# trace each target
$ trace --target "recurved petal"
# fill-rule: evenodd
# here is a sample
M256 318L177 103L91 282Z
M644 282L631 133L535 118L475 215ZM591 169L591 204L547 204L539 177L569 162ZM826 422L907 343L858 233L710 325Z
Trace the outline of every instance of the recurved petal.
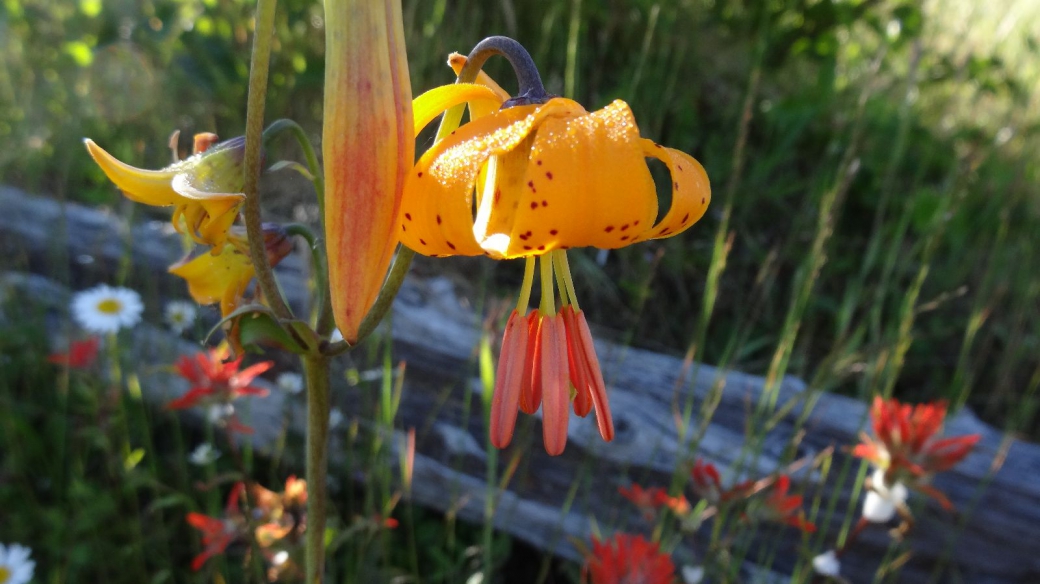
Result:
M171 183L178 171L176 166L169 169L154 171L137 168L121 162L88 138L83 141L89 153L110 180L118 186L130 200L154 206L174 205L183 202L183 198L172 188Z
M499 105L509 99L510 95L496 82L482 70L478 74L476 81L477 84L489 88L499 99ZM477 119L493 113L499 107L492 107L490 103L484 102L469 102L471 119ZM458 53L452 53L449 57L448 63L456 74L459 75L467 61L467 57Z
M638 236L637 241L670 237L683 231L695 223L703 216L711 199L711 191L709 179L702 165L695 159L681 151L659 145L650 140L642 139L642 147L646 156L659 159L668 167L672 181L672 201L668 211L658 223Z
M234 310L239 303L255 273L249 257L232 245L225 245L219 254L204 253L194 258L179 262L170 267L168 271L186 280L192 298L201 305L221 302L221 313L225 316Z
M413 100L414 128L416 135L435 118L448 109L457 105L468 102L470 106L478 108L489 113L498 110L502 104L508 97L503 98L499 96L490 88L476 84L458 83L438 87L428 91Z
M433 146L422 156L409 175L405 187L401 207L399 234L402 243L423 255L483 255L484 251L477 242L473 233L473 192L478 172L491 156L506 153L519 145L545 117L558 112L559 108L549 108L545 106L520 106L500 111L462 126L451 135Z
M553 456L562 454L566 445L570 411L569 402L566 336L562 320L557 316L547 316L542 319L539 359L541 364L541 373L543 402L543 440L547 453Z
M496 375L496 380L491 409L489 434L492 444L497 448L505 448L510 443L515 427L521 390L525 373L529 374L528 365L525 360L528 341L528 326L525 318L514 310L507 323L503 338L502 348Z
M523 183L523 195L517 208L509 243L505 256L509 258L540 253L560 248L586 246L617 248L632 243L633 237L653 221L657 213L656 192L640 146L638 129L627 104L619 100L598 111L584 115L559 116L545 121L538 130ZM569 101L556 98L549 103ZM510 209L498 209L503 213Z

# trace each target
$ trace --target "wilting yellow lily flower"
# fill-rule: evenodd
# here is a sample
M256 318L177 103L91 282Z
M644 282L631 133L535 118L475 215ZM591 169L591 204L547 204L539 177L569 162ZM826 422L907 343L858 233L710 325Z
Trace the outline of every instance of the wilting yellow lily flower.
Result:
M141 169L123 163L89 139L84 140L89 153L109 178L133 201L155 206L175 206L172 224L179 231L185 231L197 242L218 247L224 243L228 229L235 220L244 198L242 160L244 148L244 138L236 138L207 148L189 158L157 171ZM212 140L197 140L197 144L208 145ZM213 134L203 134L210 139Z
M191 258L187 258L171 266L168 272L186 280L190 296L201 305L220 303L221 313L225 317L243 304L243 298L255 273L249 254L248 243L243 234L233 233L229 234L226 242L212 253L203 253ZM263 231L268 260L272 266L280 262L292 249L292 244L284 230L277 225L265 224Z
M324 169L326 186L325 219L331 297L336 324L348 342L355 341L360 323L373 305L384 280L397 240L394 229L405 178L414 160L414 146L411 92L400 4L400 0L327 0L325 4L326 62L323 141Z

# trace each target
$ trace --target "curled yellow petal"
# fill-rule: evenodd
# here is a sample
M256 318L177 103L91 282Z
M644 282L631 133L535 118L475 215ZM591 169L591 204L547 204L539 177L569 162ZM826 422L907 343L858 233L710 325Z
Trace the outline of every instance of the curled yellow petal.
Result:
M497 110L499 106L510 98L510 95L496 82L482 70L478 74L476 81L477 84L489 88L499 99L499 103L497 107L489 103L472 101L469 103L471 119L477 119L490 114ZM460 74L467 61L467 57L458 53L452 53L449 57L448 63L454 71L456 75Z
M92 157L109 179L131 200L154 206L165 206L178 204L183 198L172 189L171 182L178 171L170 169L155 171L137 168L121 162L88 138L84 140L85 146Z
M682 232L695 223L703 216L711 200L710 182L702 164L684 152L659 145L650 140L642 139L642 149L646 156L658 159L668 166L672 182L671 204L668 211L662 219L650 229L641 234L635 241L670 237Z
M497 110L505 100L493 91L483 85L461 83L437 87L422 94L413 101L414 125L414 132L417 136L421 130L434 119L448 109L462 103L479 104L493 110Z

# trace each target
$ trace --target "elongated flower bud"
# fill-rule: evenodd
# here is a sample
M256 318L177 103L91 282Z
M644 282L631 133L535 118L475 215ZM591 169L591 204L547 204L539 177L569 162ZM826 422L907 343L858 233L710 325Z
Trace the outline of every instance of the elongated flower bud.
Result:
M386 274L397 240L396 222L405 179L414 161L413 117L400 0L326 0L326 66L323 141L324 168L326 185L325 218L331 296L336 324L348 342L355 342L360 324L375 301Z

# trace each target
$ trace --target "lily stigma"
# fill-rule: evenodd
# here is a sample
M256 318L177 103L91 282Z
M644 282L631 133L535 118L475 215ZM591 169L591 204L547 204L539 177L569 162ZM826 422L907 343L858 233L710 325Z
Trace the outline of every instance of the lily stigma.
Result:
M461 103L456 96L467 90L475 96L473 80L483 84L484 92L469 100L470 122L453 131L451 117L459 120L461 106L447 112L437 142L421 157L408 176L401 204L398 234L402 243L418 253L436 257L452 255L485 255L495 259L525 258L526 268L520 299L506 325L491 411L490 434L492 443L501 449L511 442L518 409L531 415L543 406L543 437L548 454L561 455L566 444L570 405L583 418L595 407L599 432L605 441L613 440L614 432L605 386L588 325L577 299L566 254L568 248L590 246L612 250L645 240L676 236L702 217L710 201L710 184L704 168L691 156L641 137L629 105L619 99L591 114L575 101L547 94L529 54L519 43L504 37L491 37L479 43L465 60L456 84L435 89L416 99L416 130L426 123L420 113L435 93L454 96L443 100ZM519 80L519 95L507 100L498 86L485 76L477 78L484 61L495 53L508 58ZM646 162L647 157L663 161L671 176L671 203L660 220L657 191ZM537 309L527 313L537 257L540 261L541 301ZM452 63L458 66L463 60L454 56Z

